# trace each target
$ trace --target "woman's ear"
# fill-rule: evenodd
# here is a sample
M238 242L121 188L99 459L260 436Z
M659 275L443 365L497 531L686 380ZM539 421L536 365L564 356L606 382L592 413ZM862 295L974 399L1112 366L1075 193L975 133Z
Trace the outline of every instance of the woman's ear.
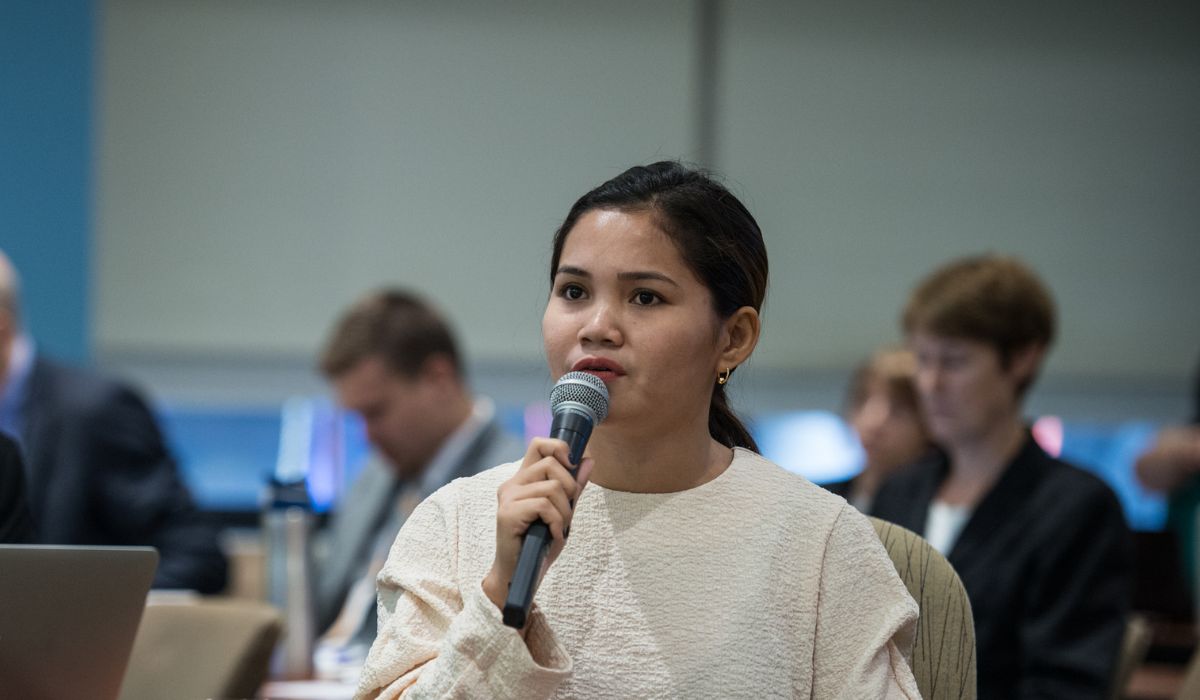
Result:
M735 368L744 363L751 355L757 344L761 330L761 319L756 309L744 305L723 321L721 338L723 344L718 371Z
M1046 347L1041 344L1033 343L1014 352L1010 359L1008 371L1013 377L1018 386L1029 382L1036 376L1045 355Z

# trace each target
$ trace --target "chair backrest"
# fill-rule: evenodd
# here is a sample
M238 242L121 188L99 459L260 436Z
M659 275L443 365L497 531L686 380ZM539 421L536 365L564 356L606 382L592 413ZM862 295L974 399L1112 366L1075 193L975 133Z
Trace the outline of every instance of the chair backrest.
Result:
M1185 674L1180 686L1176 695L1176 700L1194 700L1200 697L1200 650L1196 650L1193 654L1186 668Z
M1147 619L1143 615L1133 614L1128 618L1116 666L1113 673L1113 679L1108 700L1120 700L1125 697L1125 689L1137 668L1142 664L1146 657L1153 637L1153 631Z
M275 608L263 602L223 599L203 599L197 602L149 604L144 612L120 694L120 700L157 700L163 698L252 698L266 678L273 650L281 630L281 616Z
M966 592L951 564L919 535L895 524L872 517L870 519L904 583L919 606L920 612L912 658L912 667L917 684L925 700L973 700L976 696L976 647L972 612Z

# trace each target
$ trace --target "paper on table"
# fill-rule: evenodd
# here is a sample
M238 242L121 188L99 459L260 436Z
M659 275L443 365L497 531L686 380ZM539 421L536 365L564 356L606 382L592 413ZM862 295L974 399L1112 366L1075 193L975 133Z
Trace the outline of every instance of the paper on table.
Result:
M311 681L274 681L266 683L259 692L259 697L265 700L351 700L357 687L352 684L330 680L313 680Z

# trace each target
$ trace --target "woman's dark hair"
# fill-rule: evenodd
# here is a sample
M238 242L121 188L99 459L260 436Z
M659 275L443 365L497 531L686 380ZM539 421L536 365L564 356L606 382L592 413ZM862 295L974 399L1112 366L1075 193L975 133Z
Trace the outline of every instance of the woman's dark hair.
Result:
M673 240L686 263L711 292L715 311L721 319L729 318L738 308L749 306L760 312L766 295L768 272L767 254L760 229L754 218L740 201L707 173L672 161L663 161L649 165L633 167L582 196L573 206L555 235L550 271L552 285L567 236L582 216L593 210L615 210L629 213L649 212L657 226ZM714 379L709 415L709 431L713 438L729 447L743 446L757 451L757 445L747 429L729 407L724 387Z
M907 335L923 331L940 336L975 340L994 347L999 356L1002 367L1007 368L1018 353L1030 347L1048 348L1054 339L1056 328L1056 309L1052 294L1032 269L1015 257L992 254L985 254L952 260L928 275L911 292L901 318L902 328ZM1017 388L1018 396L1023 396L1036 378L1036 368L1032 376L1024 378Z

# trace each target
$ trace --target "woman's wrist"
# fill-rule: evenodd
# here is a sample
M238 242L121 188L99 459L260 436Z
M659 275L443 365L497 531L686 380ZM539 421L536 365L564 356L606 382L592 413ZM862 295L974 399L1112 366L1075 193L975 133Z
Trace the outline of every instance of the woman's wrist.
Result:
M502 612L507 598L507 584L502 576L494 569L490 570L481 583L481 587L486 597ZM529 625L527 625L517 631L523 639L526 638Z
M484 592L487 597L498 609L503 610L506 597L506 587L493 567L488 573L483 580L481 585Z

